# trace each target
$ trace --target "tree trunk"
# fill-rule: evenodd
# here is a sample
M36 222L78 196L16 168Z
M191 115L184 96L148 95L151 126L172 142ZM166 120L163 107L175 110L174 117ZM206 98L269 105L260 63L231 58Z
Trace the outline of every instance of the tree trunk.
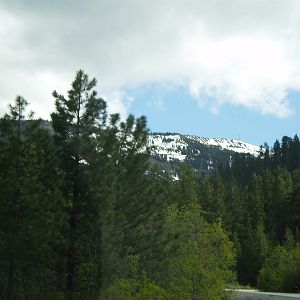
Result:
M73 213L71 213L70 220L69 219L70 233L70 238L69 242L70 242L68 249L67 256L67 279L66 288L68 295L72 293L74 290L75 286L74 282L75 270L75 231L76 225L75 218Z
M8 290L7 299L9 300L13 300L14 293L14 260L12 255L10 255L9 260L8 280Z
M70 229L69 238L69 246L67 254L67 278L66 289L70 299L72 299L72 293L74 292L75 288L75 276L76 254L76 248L77 232L76 234L77 228L77 221L76 217L77 211L77 207L79 200L78 174L78 163L77 165L76 174L74 179L73 186L73 202L70 214L69 223L69 231ZM79 160L76 156L77 161Z

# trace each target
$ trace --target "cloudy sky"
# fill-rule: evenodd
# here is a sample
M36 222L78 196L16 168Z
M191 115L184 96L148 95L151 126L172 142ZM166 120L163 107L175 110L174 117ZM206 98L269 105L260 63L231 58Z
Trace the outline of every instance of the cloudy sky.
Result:
M166 131L197 134L202 136L238 138L259 145L265 141L272 143L283 135L292 135L299 133L300 117L300 0L150 0L12 0L0 0L0 112L4 113L8 104L19 94L27 98L36 114L47 119L54 108L51 92L55 89L63 94L67 91L76 71L81 68L98 80L98 92L108 102L111 112L119 111L124 116L129 113L146 114L151 131Z

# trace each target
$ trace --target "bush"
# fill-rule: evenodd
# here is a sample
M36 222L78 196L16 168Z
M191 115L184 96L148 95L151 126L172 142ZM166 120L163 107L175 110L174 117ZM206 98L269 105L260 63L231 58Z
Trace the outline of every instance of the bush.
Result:
M277 246L271 254L265 261L259 275L258 280L258 287L263 290L267 291L282 292L300 292L300 244L290 250L288 250L281 246Z
M170 298L167 292L162 288L157 285L146 278L142 279L122 279L117 281L103 292L101 299L110 300L146 300L144 299L151 300L166 300Z
M165 268L161 275L164 286L172 295L171 299L182 300L198 299L213 300L221 299L224 295L224 290L227 284L235 281L235 276L233 269L235 262L235 253L233 247L233 243L229 241L228 237L218 224L208 224L202 219L201 214L200 207L194 203L180 209L175 206L169 207L165 231L176 238L170 240L166 245L166 255Z

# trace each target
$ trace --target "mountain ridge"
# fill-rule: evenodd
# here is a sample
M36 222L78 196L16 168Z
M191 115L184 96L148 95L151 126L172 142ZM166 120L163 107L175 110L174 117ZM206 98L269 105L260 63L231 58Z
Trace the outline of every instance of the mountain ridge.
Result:
M186 163L192 166L196 171L200 173L212 170L221 164L223 165L230 164L233 158L237 154L258 156L261 151L261 147L234 139L222 138L208 138L195 135L191 135L166 132L168 133L160 133L157 132L149 134L148 145L152 148L151 153L152 158L161 163L168 164L172 170L178 169L182 163Z

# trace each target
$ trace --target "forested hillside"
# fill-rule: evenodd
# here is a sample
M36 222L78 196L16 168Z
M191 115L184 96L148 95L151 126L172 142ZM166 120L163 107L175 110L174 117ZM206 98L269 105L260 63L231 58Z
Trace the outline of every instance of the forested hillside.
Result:
M162 167L172 173L174 178L177 178L179 173L180 168L183 162L193 167L198 176L202 176L203 173L214 173L218 166L222 166L231 163L233 156L238 153L250 154L256 156L260 153L260 147L232 139L206 138L193 135L184 135L176 133L151 133L148 138L148 144L151 148L151 155L154 160L162 165Z
M220 168L219 173L214 176L215 181L220 175L227 191L224 197L224 208L222 220L225 228L230 234L235 243L237 251L237 267L239 282L254 285L258 284L262 289L278 291L300 291L300 188L300 144L299 139L296 134L293 138L284 136L280 143L277 139L272 148L265 144L265 149L258 157L250 156L236 155L231 166ZM213 213L213 209L207 208Z
M135 300L150 299L225 299L224 288L241 284L257 285L263 289L285 291L300 291L300 145L298 137L282 139L282 143L276 142L272 148L267 147L258 157L237 153L229 165L225 163L212 173L199 177L189 165L183 164L179 172L179 181L174 181L171 175L150 159L146 118L130 116L122 122L118 114L108 115L106 102L96 94L96 79L91 79L82 71L78 71L66 96L53 91L56 110L51 114L52 127L43 126L42 120L35 120L26 100L20 96L0 120L0 299L61 299Z

